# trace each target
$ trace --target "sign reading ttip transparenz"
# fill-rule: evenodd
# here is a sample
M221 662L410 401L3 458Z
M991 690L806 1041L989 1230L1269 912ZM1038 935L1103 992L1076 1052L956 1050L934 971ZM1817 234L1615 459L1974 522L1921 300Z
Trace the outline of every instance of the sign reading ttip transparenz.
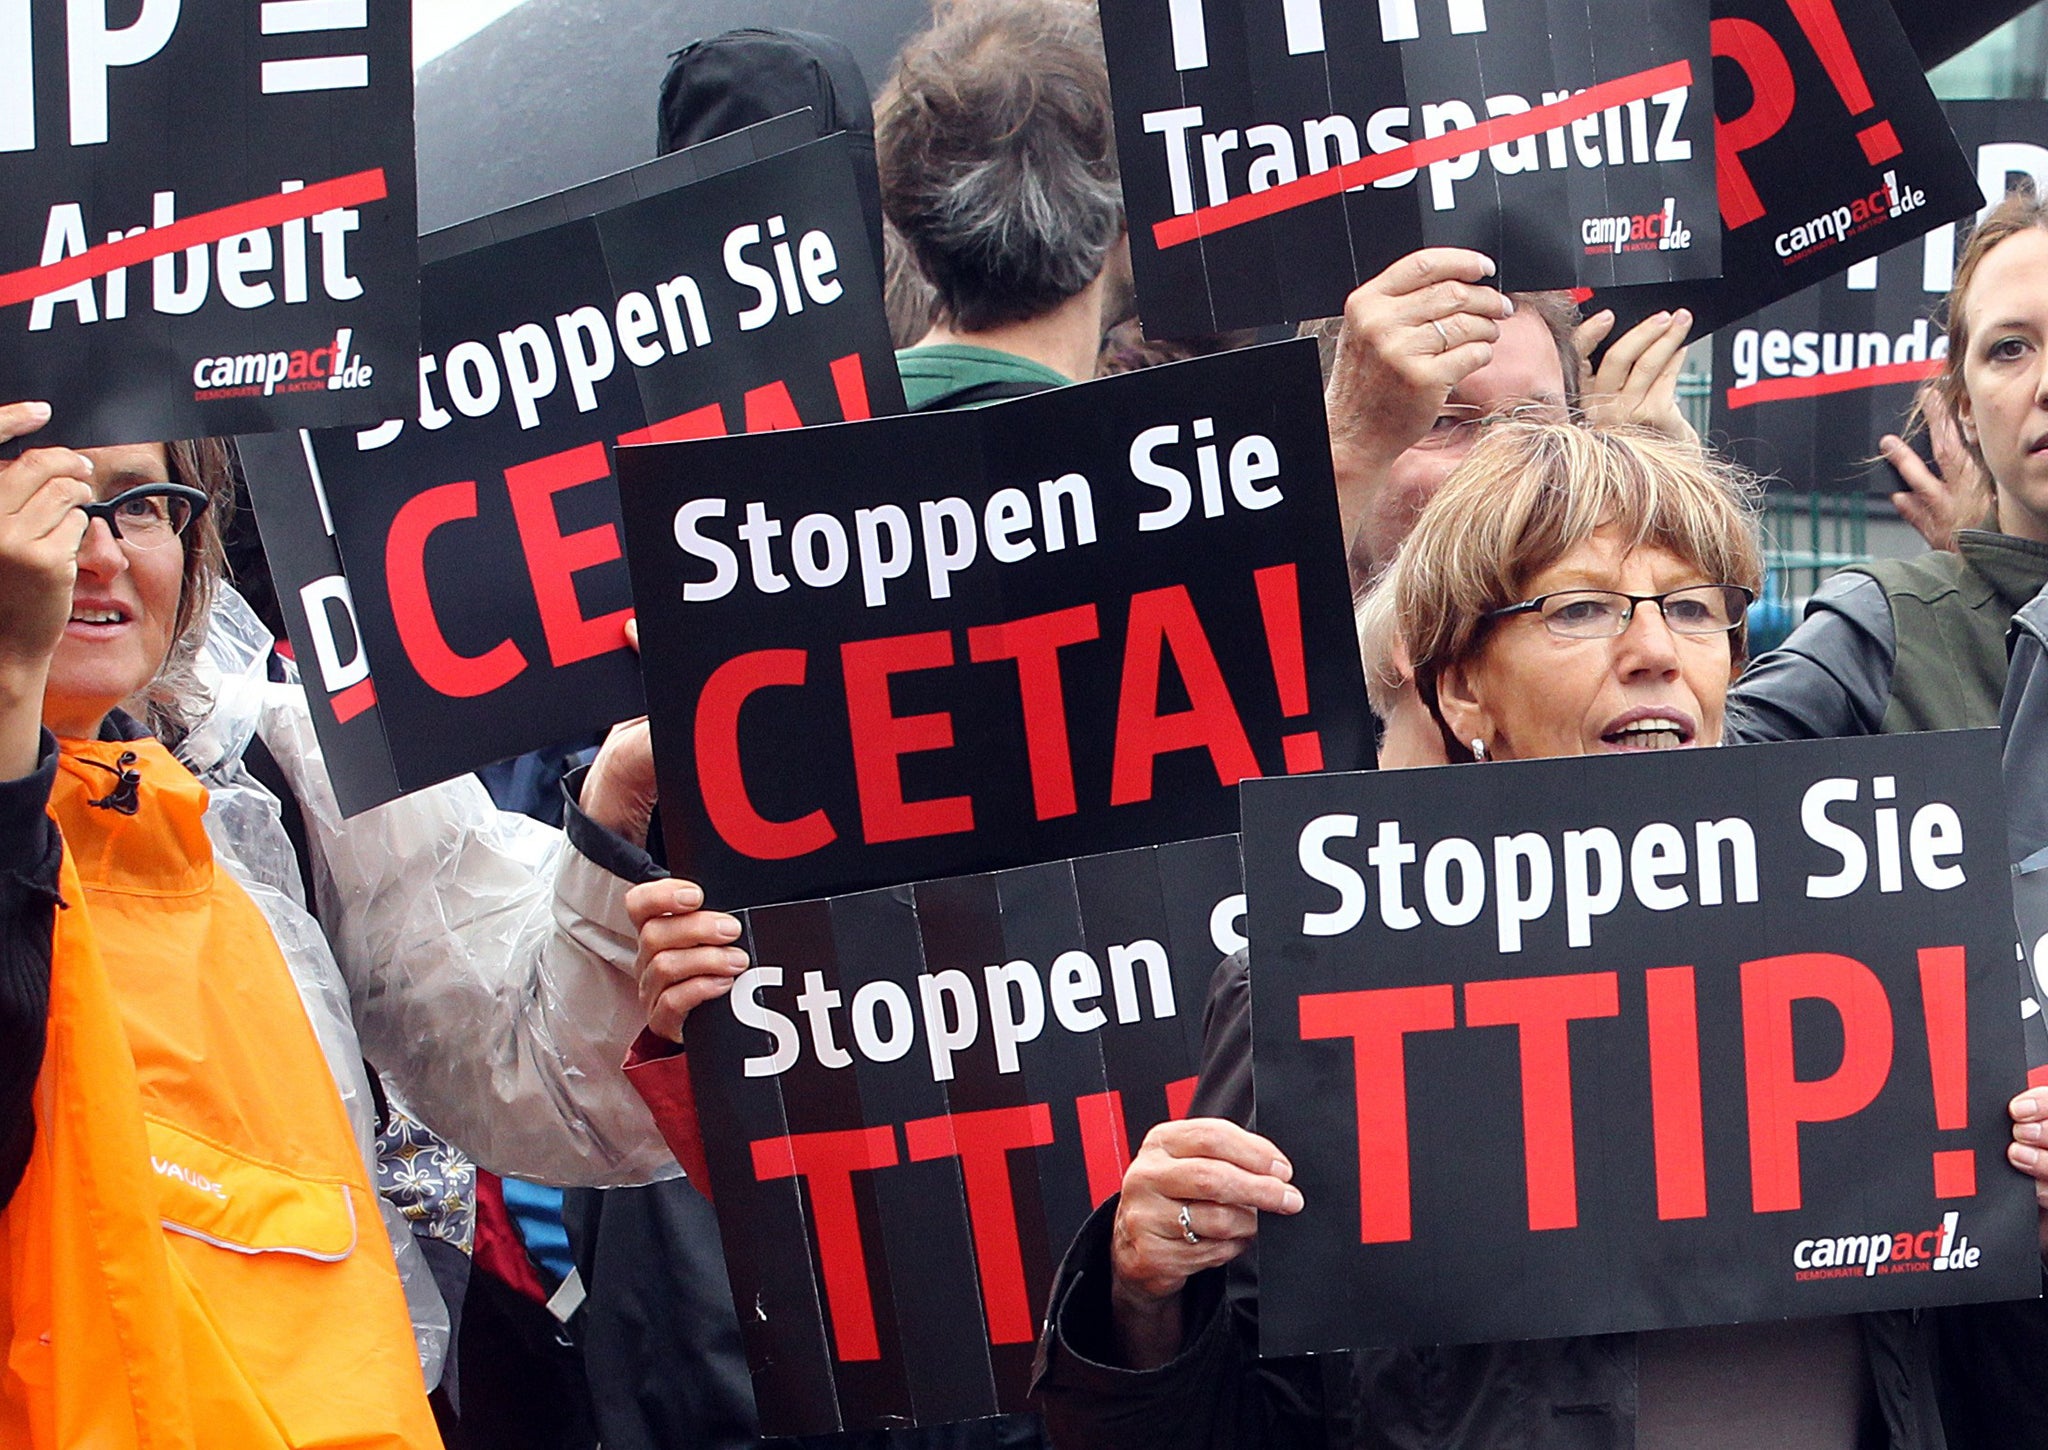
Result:
M758 160L792 129L777 120L605 180L430 237L421 287L425 342L406 395L410 416L372 428L243 442L252 490L267 539L297 533L283 550L305 567L281 589L343 810L353 811L517 753L584 735L644 711L638 664L623 633L632 608L611 459L615 445L862 418L903 408L878 282L845 140L833 137ZM334 562L323 568L310 539L330 536Z
M1261 1224L1260 1349L1287 1354L1376 1345L1480 1342L1776 1319L2028 1297L2040 1287L2031 1183L2005 1165L2008 1098L2027 1084L2019 1004L2030 988L2017 967L1995 730L1247 783L1243 793L1258 1126L1288 1154L1307 1205L1300 1215Z
M1951 285L1958 251L1958 227L1946 223L1916 242L1856 266L1716 334L1712 426L1714 439L1744 465L1801 489L1893 492L1900 482L1888 465L1873 461L1880 436L1902 430L1918 385L1941 370L1947 341L1934 316ZM2048 103L2037 101L1949 102L1945 111L1976 172L1986 209L2022 179L2048 193Z
M1199 1070L1205 990L1218 960L1242 944L1242 897L1235 837L1219 837L743 912L750 967L726 996L689 1019L689 1061L725 1255L765 1435L925 1425L1025 1409L1033 1344L1058 1260L1091 1208L1116 1192L1132 1155L1153 1123L1186 1115Z
M1236 783L1252 775L1369 765L1373 742L1351 616L1314 345L1297 340L1059 389L988 408L620 451L619 474L670 864L728 909L1217 834L1236 825Z
M1978 198L1970 173L1889 0L1712 0L1719 210L1723 231L1721 277L1601 294L1594 305L1615 308L1623 327L1658 310L1689 308L1696 337L1919 237L1975 208Z
M47 399L55 412L45 440L87 446L375 420L410 396L418 332L410 3L390 0L0 0L0 348L0 397Z
M1310 0L1103 0L1101 7L1141 315L1150 336L1189 335L1338 314L1347 293L1407 252L1433 244L1475 247L1498 259L1505 284L1520 289L1655 282L1720 274L1714 207L1713 105L1706 0L1385 0L1378 5Z

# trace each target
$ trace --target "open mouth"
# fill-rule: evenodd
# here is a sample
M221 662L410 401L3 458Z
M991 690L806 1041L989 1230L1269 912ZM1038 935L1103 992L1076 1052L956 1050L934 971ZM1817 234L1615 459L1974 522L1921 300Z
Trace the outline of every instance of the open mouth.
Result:
M118 625L128 622L130 615L124 607L111 606L75 606L70 616L70 623L98 627Z
M1633 720L1604 734L1600 738L1610 749L1628 752L1678 749L1691 745L1694 732L1688 724L1676 719L1659 716Z

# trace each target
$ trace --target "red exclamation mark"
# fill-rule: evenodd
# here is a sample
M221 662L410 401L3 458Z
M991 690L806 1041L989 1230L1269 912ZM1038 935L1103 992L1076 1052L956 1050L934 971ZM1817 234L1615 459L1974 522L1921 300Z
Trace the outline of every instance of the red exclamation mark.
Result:
M1968 1128L1968 1044L1966 1006L1966 952L1962 946L1919 949L1918 960L1937 1127L1945 1132ZM1932 1157L1935 1194L1939 1199L1969 1197L1976 1195L1975 1153L1968 1149L1934 1151Z
M1875 107L1870 91L1834 6L1834 0L1786 0L1851 115L1859 116ZM1882 120L1859 131L1857 136L1868 161L1875 166L1900 155L1903 149L1890 122Z
M1296 566L1292 563L1256 570L1254 577L1283 717L1298 717L1309 712ZM1319 732L1309 731L1282 737L1284 762L1288 774L1314 773L1325 768Z
M855 353L834 360L829 364L844 421L866 421L872 416L861 356Z

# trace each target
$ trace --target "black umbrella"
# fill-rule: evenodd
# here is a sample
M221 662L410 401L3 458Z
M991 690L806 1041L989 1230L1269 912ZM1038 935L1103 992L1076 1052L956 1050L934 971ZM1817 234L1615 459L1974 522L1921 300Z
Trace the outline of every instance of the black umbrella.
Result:
M792 27L832 35L852 49L872 89L879 91L905 38L928 20L928 0L530 0L421 69L417 92L420 227L429 231L623 169L655 156L657 91L670 54L690 41L743 25Z

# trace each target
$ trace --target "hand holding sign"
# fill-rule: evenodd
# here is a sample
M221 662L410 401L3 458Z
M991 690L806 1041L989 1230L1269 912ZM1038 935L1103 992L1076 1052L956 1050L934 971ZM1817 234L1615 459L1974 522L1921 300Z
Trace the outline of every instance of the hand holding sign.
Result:
M674 878L637 885L628 891L624 905L640 936L635 970L650 1030L667 1041L681 1041L683 1023L693 1009L726 994L749 963L748 953L734 945L741 933L741 923L732 916L705 909L703 889L693 882Z
M1267 1139L1223 1118L1200 1118L1156 1124L1125 1175L1112 1240L1112 1304L1126 1365L1149 1369L1172 1359L1181 1350L1179 1296L1191 1275L1230 1263L1248 1248L1258 1233L1258 1212L1294 1214L1304 1205L1301 1192L1291 1185L1292 1168L1278 1148Z
M2044 1260L2048 1260L2048 1089L2032 1089L2011 1100L2008 1110L2014 1122L2013 1143L2007 1150L2008 1162L2034 1181L2034 1191L2040 1214L2039 1237Z
M1582 389L1582 405L1589 423L1609 426L1617 424L1641 426L1679 441L1697 441L1697 435L1677 404L1676 389L1694 316L1684 308L1671 313L1657 313L1637 324L1606 350L1595 369L1591 360L1617 323L1612 310L1603 311L1584 321L1574 333L1574 342L1591 371Z
M62 638L70 608L79 542L90 521L79 509L92 498L92 461L67 449L38 449L0 467L0 595L10 602L0 614L0 779L16 779L35 769L44 682L52 653ZM18 403L0 407L0 443L32 433L49 420L50 408L43 403Z

